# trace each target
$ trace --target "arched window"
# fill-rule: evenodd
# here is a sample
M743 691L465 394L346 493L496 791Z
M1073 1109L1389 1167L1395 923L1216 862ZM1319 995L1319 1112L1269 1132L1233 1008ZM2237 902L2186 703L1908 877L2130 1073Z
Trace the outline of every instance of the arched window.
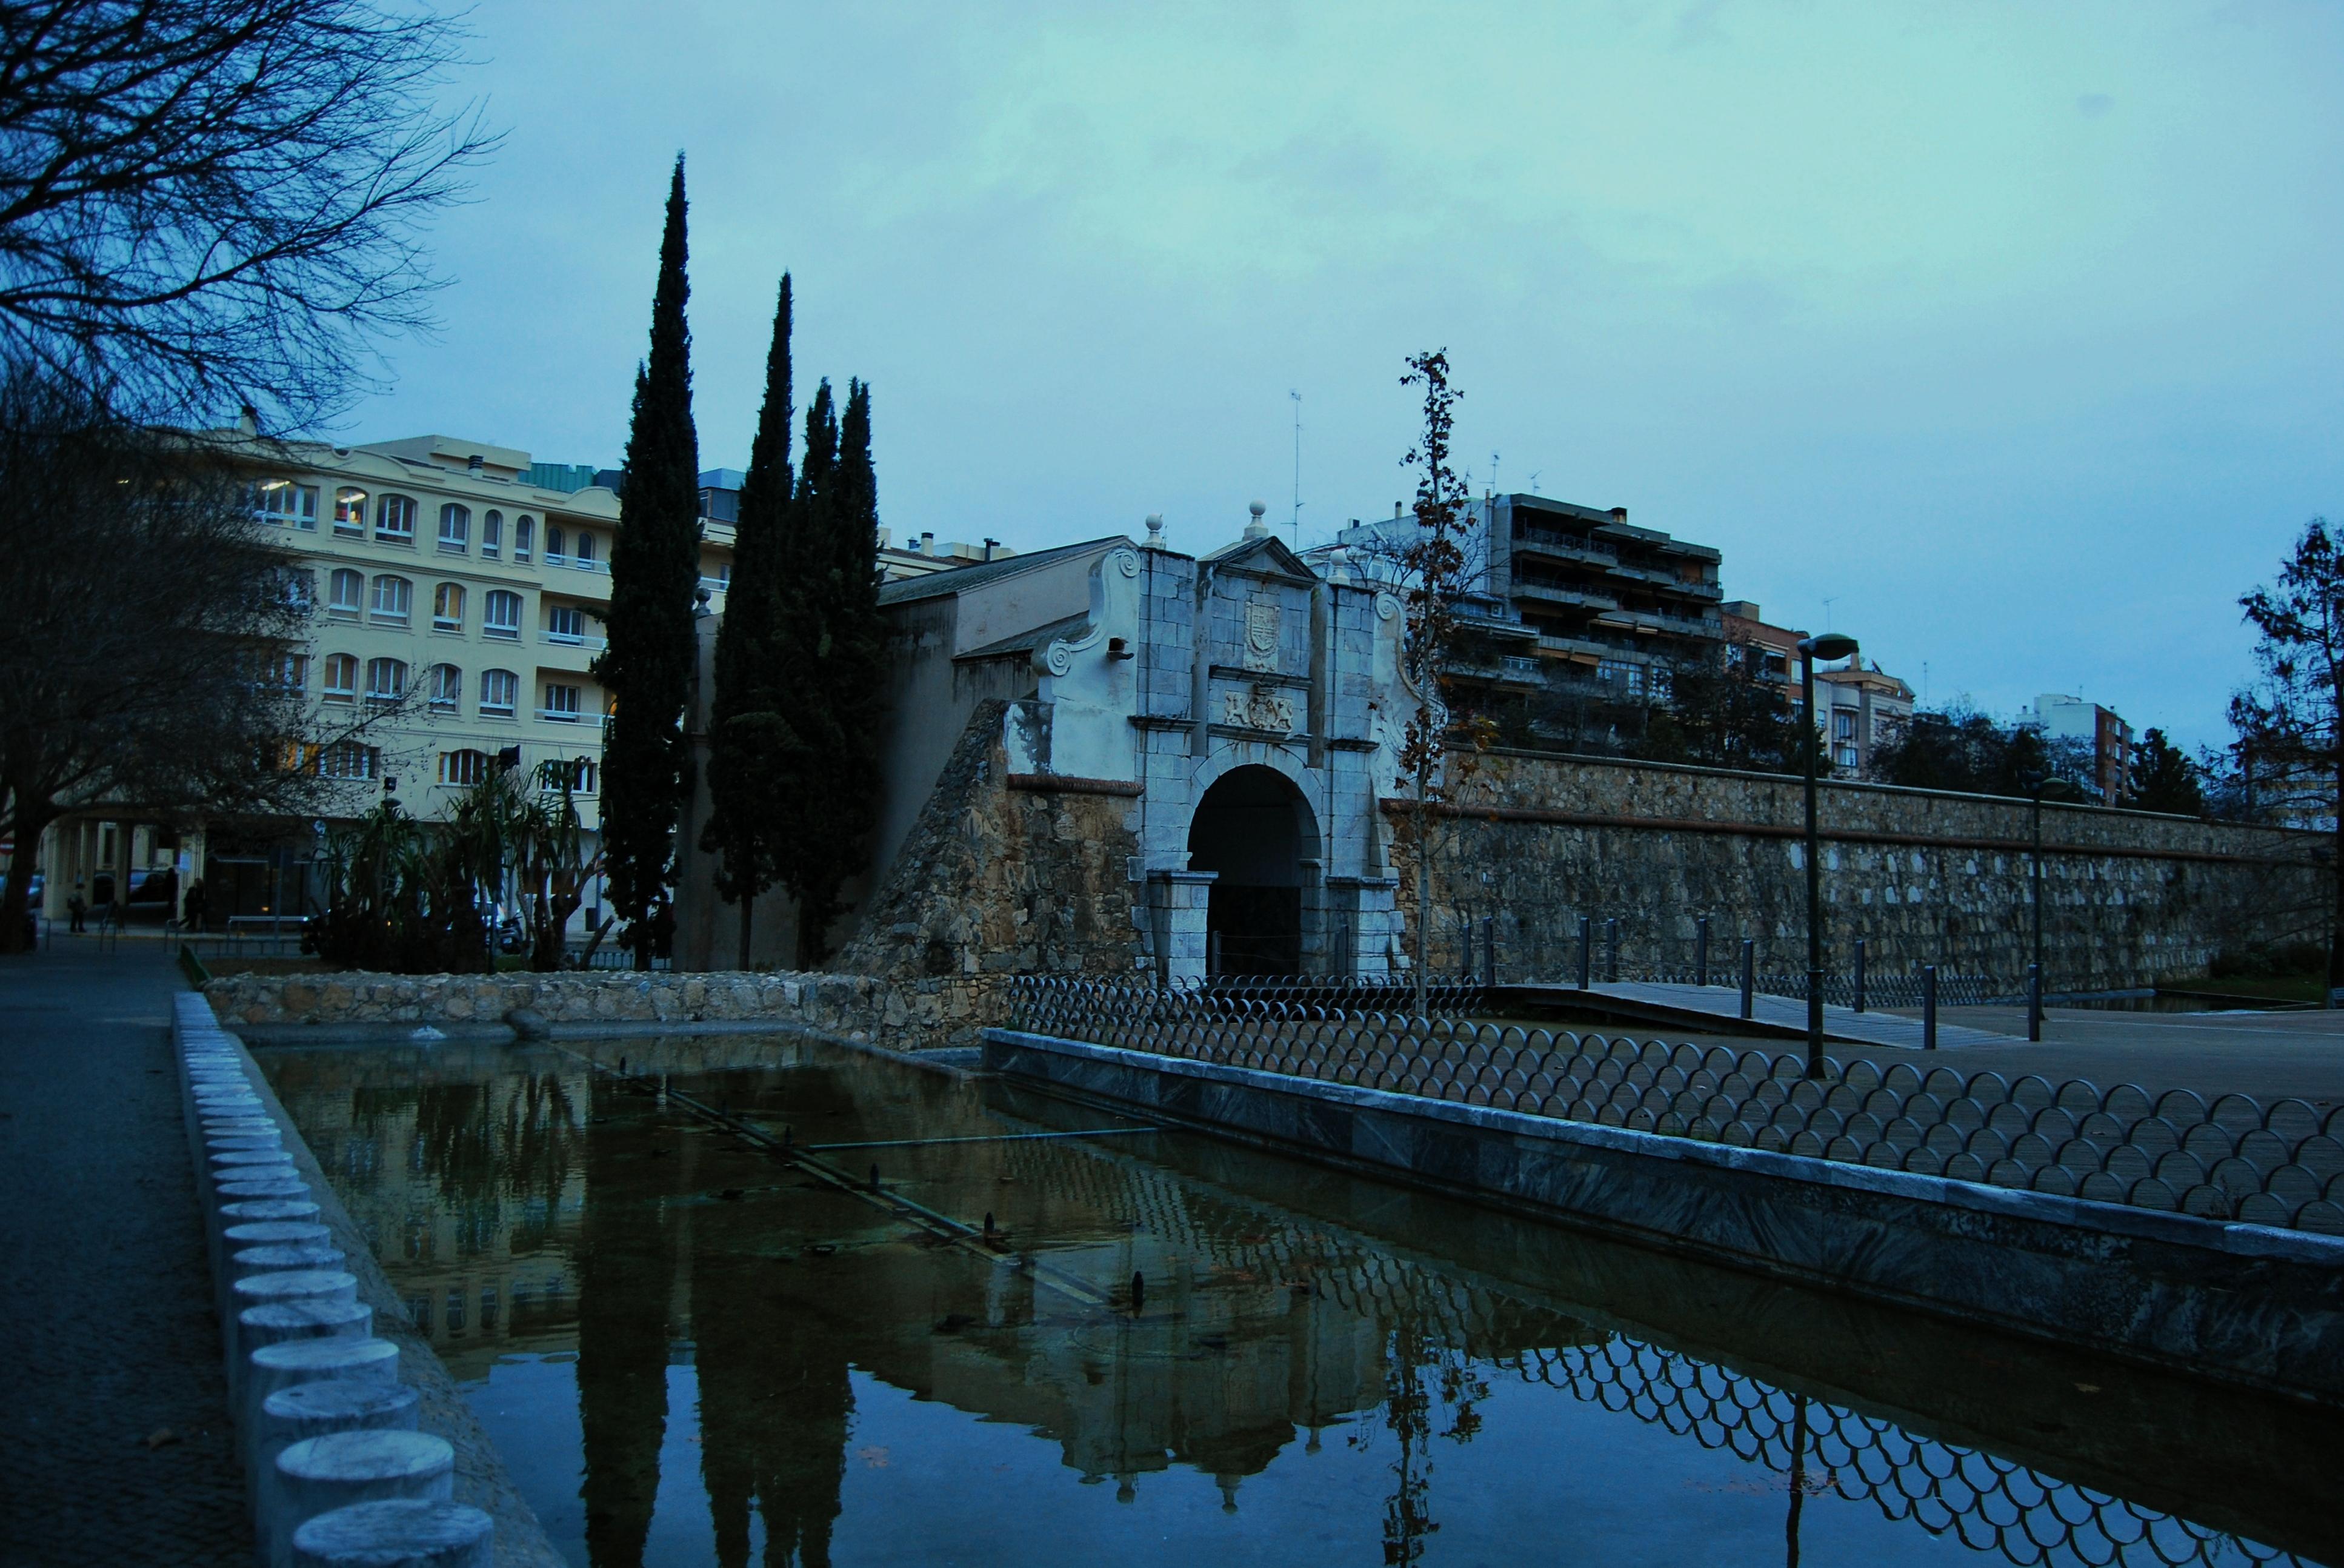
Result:
M460 668L451 664L442 663L432 666L429 706L433 710L453 712L459 709L461 700L462 675Z
M576 536L574 561L578 566L591 569L595 564L596 546L594 536L581 529Z
M261 482L254 492L255 514L259 520L313 532L317 528L318 492L316 487L298 485L288 480L273 479Z
M465 590L460 584L441 583L435 588L434 604L434 628L444 631L461 631L465 605Z
M404 697L408 688L408 666L402 661L386 657L368 660L365 695L369 701L377 703L394 702Z
M335 533L347 536L360 536L363 532L368 492L359 488L345 487L336 490L333 517Z
M521 562L530 559L533 541L533 520L529 515L522 515L516 519L514 539L514 558Z
M439 548L443 552L464 553L469 546L470 515L468 508L450 502L442 507L440 518Z
M480 711L483 717L514 717L518 694L518 678L515 672L502 669L491 669L481 672L480 689Z
M411 613L412 588L409 580L393 575L379 575L373 579L370 614L372 619L404 624L409 620Z
M484 753L476 749L467 749L440 753L439 782L444 785L463 786L477 785L487 778L489 770L489 759Z
M522 600L519 594L510 590L494 589L487 593L484 601L483 634L489 638L516 641L520 636Z
M357 569L336 569L330 576L328 611L329 615L354 618L361 613L364 593L364 577Z
M495 558L500 555L502 542L503 520L500 511L491 509L486 512L482 520L480 542L480 553L485 558Z
M358 661L354 656L343 652L327 656L323 665L323 698L328 702L352 702L356 700L359 668Z
M379 541L411 544L414 540L416 504L411 498L399 495L385 495L378 499L376 506L376 537Z
M547 561L552 564L563 564L566 560L566 542L563 531L560 527L549 523L545 531L545 550Z

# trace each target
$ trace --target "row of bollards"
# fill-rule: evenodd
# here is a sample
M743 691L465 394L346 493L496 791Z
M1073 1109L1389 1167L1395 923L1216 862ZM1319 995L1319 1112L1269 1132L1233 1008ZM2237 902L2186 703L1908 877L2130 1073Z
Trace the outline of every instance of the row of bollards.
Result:
M238 1045L219 1029L200 996L178 996L173 1027L215 1289L237 1444L253 1506L258 1560L267 1568L355 1568L360 1564L428 1564L434 1568L489 1568L494 1529L488 1513L453 1502L454 1452L447 1440L419 1431L419 1394L399 1380L399 1347L372 1334L373 1311L357 1299L357 1281L285 1147L286 1131L255 1088L254 1069Z

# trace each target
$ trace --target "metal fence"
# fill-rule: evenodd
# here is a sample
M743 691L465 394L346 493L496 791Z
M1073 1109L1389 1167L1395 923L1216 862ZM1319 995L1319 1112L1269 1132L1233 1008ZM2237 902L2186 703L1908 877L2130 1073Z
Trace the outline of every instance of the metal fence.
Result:
M2292 1097L2267 1105L2247 1095L2204 1096L1986 1071L1966 1074L1928 1060L1913 1063L1826 1058L1823 1080L1805 1079L1803 1055L1478 1023L1467 1018L1427 1018L1199 990L1144 990L1102 981L1021 976L1013 987L1017 1027L1061 1038L1676 1137L2241 1222L2344 1236L2344 1106L2325 1111Z

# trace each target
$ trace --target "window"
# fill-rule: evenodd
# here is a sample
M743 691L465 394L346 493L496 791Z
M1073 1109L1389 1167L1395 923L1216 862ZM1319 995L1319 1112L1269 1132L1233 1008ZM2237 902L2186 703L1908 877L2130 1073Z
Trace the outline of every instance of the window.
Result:
M516 519L514 538L514 559L525 562L530 558L532 545L533 519L525 514Z
M335 533L346 536L359 536L363 534L367 493L362 489L345 487L336 490L333 518Z
M353 655L338 653L327 657L323 668L323 695L327 701L351 702L356 699L359 663Z
M317 582L315 571L300 568L284 568L278 575L283 602L290 608L301 614L308 614L315 608Z
M288 652L275 655L268 666L269 681L280 689L296 692L306 689L308 658L305 654Z
M454 712L460 705L462 680L461 668L450 664L441 663L432 667L429 705L434 711Z
M318 764L319 775L328 779L364 780L376 779L379 772L379 753L378 749L351 741L342 741L322 748L318 755Z
M367 661L366 698L372 703L396 702L405 695L408 688L408 667L402 660L386 658L378 658Z
M1854 712L1842 711L1834 714L1834 738L1844 741L1854 739L1856 716Z
M493 638L518 639L520 634L522 602L520 594L509 590L496 589L486 593L484 603L483 634Z
M480 554L487 558L496 558L500 553L503 526L502 513L493 509L485 513L482 522L480 540Z
M1857 749L1853 746L1844 746L1836 749L1835 761L1837 766L1852 769L1859 766Z
M574 564L581 568L591 569L595 565L596 544L594 536L581 530L576 537L575 545Z
M563 531L560 527L549 524L545 531L545 553L548 562L553 564L563 564L566 560L566 543Z
M540 718L565 722L576 722L580 713L580 689L573 685L548 683L545 688L545 704Z
M412 588L408 579L391 575L380 575L373 579L370 614L373 620L405 623L409 620L411 609Z
M440 519L439 548L442 552L465 553L469 545L470 515L467 508L450 502L442 507Z
M547 764L546 781L558 788L565 779L572 791L582 794L597 793L599 770L595 761L585 757L572 759L558 760Z
M552 642L573 644L582 643L584 631L584 619L581 610L575 607L561 606L547 608L547 638Z
M412 544L414 538L416 503L411 498L398 495L385 495L376 502L376 537L379 541Z
M330 576L328 611L329 615L351 618L358 617L361 609L364 589L364 576L356 569L337 569Z
M480 712L486 717L513 717L517 704L518 677L513 671L500 669L490 669L482 672L480 683Z
M318 490L313 486L300 486L281 478L263 482L255 488L255 514L260 520L308 531L315 531L318 520Z
M434 628L445 631L461 631L465 603L465 590L460 584L441 583L435 588L434 604Z
M732 570L732 563L727 562L719 565L716 569L715 583L716 592L722 593L729 591L730 580Z
M482 782L489 774L489 759L484 752L468 749L440 753L439 760L439 782L444 785L470 786Z

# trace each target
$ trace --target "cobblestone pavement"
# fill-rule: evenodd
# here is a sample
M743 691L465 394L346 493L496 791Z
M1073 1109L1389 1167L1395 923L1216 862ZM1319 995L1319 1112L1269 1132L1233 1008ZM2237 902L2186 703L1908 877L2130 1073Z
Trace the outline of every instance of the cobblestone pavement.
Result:
M225 1389L189 1157L167 1042L168 998L180 985L157 947L125 942L114 957L60 938L56 951L0 960L0 1561L12 1564L250 1564L253 1545L225 1411Z

